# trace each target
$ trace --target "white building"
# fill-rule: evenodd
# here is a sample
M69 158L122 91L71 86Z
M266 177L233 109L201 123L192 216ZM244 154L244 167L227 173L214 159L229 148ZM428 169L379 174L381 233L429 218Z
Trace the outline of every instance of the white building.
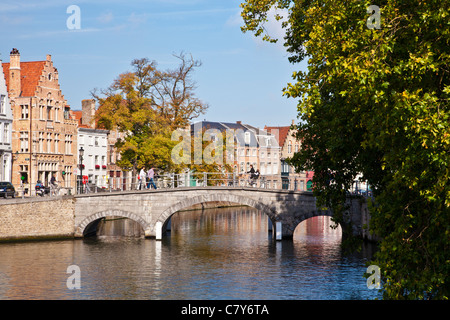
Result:
M0 59L0 181L11 181L12 155L12 125L13 119L12 110L10 104L9 98L2 65L2 61Z
M79 153L81 146L84 150L83 161L83 168L82 172L83 176L88 176L90 184L93 184L97 187L104 188L108 188L107 154L108 144L107 140L108 130L96 129L82 127L78 127L78 144L77 149ZM78 176L81 173L79 168ZM79 154L78 155L78 159L80 159Z

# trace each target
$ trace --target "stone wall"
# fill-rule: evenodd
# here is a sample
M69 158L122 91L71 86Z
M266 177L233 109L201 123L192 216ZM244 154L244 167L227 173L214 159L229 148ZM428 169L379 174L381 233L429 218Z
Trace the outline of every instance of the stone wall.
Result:
M73 197L67 196L52 199L48 197L40 199L35 198L31 199L0 200L2 202L0 208L0 241L36 239L69 238L73 237L74 233L74 211L75 201Z

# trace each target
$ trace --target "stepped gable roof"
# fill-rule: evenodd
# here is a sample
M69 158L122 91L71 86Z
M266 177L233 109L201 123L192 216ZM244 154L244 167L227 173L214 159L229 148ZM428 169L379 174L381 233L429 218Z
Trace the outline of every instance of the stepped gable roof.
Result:
M35 96L36 88L39 83L40 77L42 74L46 61L31 61L27 62L20 62L21 76L21 89L22 91L20 96L26 97L30 97ZM2 63L6 84L9 88L9 75L10 63Z

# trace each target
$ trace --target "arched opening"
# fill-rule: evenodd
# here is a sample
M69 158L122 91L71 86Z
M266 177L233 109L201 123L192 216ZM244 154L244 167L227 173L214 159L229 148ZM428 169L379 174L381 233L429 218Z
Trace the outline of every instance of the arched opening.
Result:
M141 225L137 222L131 219L126 217L116 216L108 216L93 221L86 226L83 233L83 237L130 237L141 238L145 236L144 230Z
M154 229L156 235L156 239L160 240L167 232L173 229L172 219L175 214L181 212L188 212L194 210L216 209L228 207L246 207L253 208L258 211L261 211L264 215L266 220L268 220L272 212L267 206L250 198L239 196L223 194L210 194L187 199L179 202L173 205L162 213L155 224Z
M332 220L330 216L319 215L307 219L301 222L295 229L293 237L293 245L296 251L303 257L309 261L318 265L327 265L331 262L339 261L341 258L342 229L340 225L336 225Z
M211 241L211 239L234 237L240 239L255 237L262 237L267 238L269 227L269 220L268 215L258 209L251 206L230 202L215 202L204 202L185 208L174 213L167 219L163 226L166 236L170 230L171 241Z
M120 212L104 212L102 213L93 215L87 218L84 222L80 224L82 234L84 238L99 237L127 237L140 238L145 236L145 230L143 222L138 217L125 213L121 215Z
M293 239L300 242L304 241L319 242L340 242L342 238L342 230L341 226L332 221L332 217L325 215L319 215L307 219L298 224L294 232Z

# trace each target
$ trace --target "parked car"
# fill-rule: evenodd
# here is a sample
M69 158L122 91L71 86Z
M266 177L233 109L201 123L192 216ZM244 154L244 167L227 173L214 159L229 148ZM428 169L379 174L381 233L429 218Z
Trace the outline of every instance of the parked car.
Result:
M4 198L8 198L6 197L10 196L13 198L15 197L15 193L16 193L14 186L9 182L5 181L4 182L0 182L0 196L3 196Z

